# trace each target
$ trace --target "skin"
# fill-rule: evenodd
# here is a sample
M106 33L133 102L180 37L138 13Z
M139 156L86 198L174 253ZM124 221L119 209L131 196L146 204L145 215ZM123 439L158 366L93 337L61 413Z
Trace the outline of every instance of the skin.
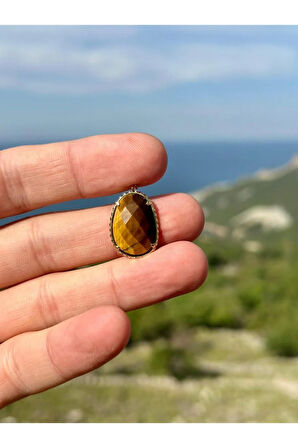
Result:
M0 407L24 397L48 389L101 366L115 356L125 347L130 335L130 325L126 311L146 306L197 289L204 281L207 274L207 263L205 255L197 245L191 243L202 231L204 220L201 206L187 194L171 194L153 199L160 222L160 246L154 253L137 260L120 257L109 238L109 223L111 206L75 211L46 214L26 219L0 229L0 289L0 378ZM0 217L6 217L54 203L73 199L109 195L127 190L131 185L144 186L155 182L164 174L167 164L167 156L163 144L155 137L145 134L124 134L120 135L100 135L75 141L55 143L46 145L11 148L0 152ZM108 263L71 271L77 267L104 261Z

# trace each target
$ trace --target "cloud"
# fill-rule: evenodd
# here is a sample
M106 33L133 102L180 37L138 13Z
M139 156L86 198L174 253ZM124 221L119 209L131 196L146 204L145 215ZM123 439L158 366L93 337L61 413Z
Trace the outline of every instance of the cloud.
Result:
M216 82L232 79L257 79L288 76L297 71L297 55L295 50L289 46L284 45L237 43L222 44L218 43L201 43L199 39L187 40L182 44L180 40L172 41L152 39L149 43L139 38L138 28L134 27L125 28L87 27L62 27L30 28L28 32L21 27L14 32L4 26L0 33L0 88L47 93L81 94L95 92L144 92L161 89L185 83Z

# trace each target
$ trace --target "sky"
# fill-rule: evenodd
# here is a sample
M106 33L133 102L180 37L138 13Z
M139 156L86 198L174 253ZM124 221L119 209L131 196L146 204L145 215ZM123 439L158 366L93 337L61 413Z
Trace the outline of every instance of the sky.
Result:
M155 135L164 141L205 141L298 140L298 27L240 26L66 26L56 27L0 26L0 146L11 143L33 143L81 137L100 133L147 132Z

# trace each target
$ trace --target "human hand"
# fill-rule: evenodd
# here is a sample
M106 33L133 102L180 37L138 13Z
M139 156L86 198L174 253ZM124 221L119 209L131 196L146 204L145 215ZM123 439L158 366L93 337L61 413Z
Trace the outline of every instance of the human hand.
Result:
M130 333L130 326L125 311L146 306L193 290L201 285L207 275L207 262L204 254L195 244L188 242L196 238L202 230L204 220L202 210L195 200L186 194L171 194L154 199L160 226L160 248L151 254L137 260L120 257L110 240L109 225L111 205L91 209L47 214L31 217L0 228L0 256L0 301L0 407L25 396L45 390L98 367L117 355L126 344ZM167 161L166 151L160 141L146 134L124 134L95 136L75 141L35 146L12 148L0 152L0 218L6 217L51 204L73 199L109 195L126 190L132 185L144 186L157 181L165 172ZM100 265L73 270L78 267L105 261Z

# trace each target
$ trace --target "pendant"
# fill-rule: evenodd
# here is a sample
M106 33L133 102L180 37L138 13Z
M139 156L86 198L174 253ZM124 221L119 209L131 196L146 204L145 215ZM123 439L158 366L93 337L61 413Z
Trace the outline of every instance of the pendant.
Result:
M120 253L125 256L135 258L143 256L155 250L158 243L159 233L159 227L156 212L152 201L143 193L138 191L136 187L132 187L129 191L120 196L112 209L110 221L110 234L113 244Z

